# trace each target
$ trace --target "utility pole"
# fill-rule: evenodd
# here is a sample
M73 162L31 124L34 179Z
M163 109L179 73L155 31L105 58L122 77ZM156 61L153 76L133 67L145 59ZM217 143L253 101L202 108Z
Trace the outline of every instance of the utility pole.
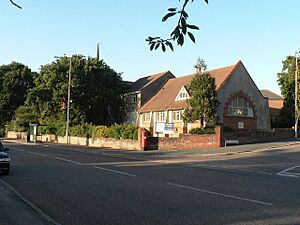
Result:
M295 99L294 97L295 105L295 127L294 125L295 138L299 137L298 136L298 116L299 118L298 113L298 57L299 51L297 52L295 52L295 68L296 66L295 71Z
M101 45L101 43L97 43L97 49L96 54L96 58L99 62L100 58L100 52L99 45Z
M70 94L71 84L71 77L72 61L72 57L70 57L69 71L68 84L68 94L67 111L67 117L66 130L66 134L67 144L69 144L69 128L70 112L70 96L71 92Z

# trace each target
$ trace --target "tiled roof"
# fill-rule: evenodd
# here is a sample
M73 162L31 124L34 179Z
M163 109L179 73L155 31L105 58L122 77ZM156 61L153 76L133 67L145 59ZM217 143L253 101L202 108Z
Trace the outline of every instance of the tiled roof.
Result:
M170 71L167 71L163 72L151 75L144 77L143 77L139 79L133 83L132 84L129 89L128 93L140 91L144 88L148 86L154 82L156 80L163 76L171 73Z
M273 92L269 90L263 89L265 90L260 90L260 91L264 97L268 98L270 100L283 100L284 98L282 96L278 95Z
M151 100L146 103L140 110L140 112L154 111L172 109L181 109L187 106L185 100L179 101L174 101L181 88L188 85L196 73L181 77L170 79ZM215 78L216 87L217 91L221 88L224 83L230 76L234 70L241 62L240 60L238 63L230 66L217 69L208 71L205 71L209 73Z

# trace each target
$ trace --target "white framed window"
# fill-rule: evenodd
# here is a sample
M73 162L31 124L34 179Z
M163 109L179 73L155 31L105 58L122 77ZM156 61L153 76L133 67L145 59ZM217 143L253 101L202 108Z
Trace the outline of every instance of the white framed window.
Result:
M189 97L189 95L187 90L183 85L180 91L175 99L175 101L184 100L188 99Z
M231 116L246 117L252 117L254 116L253 111L250 101L242 97L234 97L229 103L227 111L227 116Z
M172 111L172 115L173 121L182 121L182 110L174 110L176 111Z
M165 122L165 112L164 111L161 111L157 112L156 116L157 114L157 121L160 122Z
M150 120L150 116L151 118L150 112L145 112L147 113L143 113L143 121L145 122L149 122Z

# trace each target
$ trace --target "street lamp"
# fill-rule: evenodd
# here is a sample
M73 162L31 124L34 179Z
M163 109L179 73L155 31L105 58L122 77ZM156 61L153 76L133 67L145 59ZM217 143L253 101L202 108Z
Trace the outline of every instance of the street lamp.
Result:
M299 137L298 136L298 116L299 118L298 113L298 58L300 51L296 51L295 54L295 99L294 97L295 105L295 127L294 125L295 138Z
M72 61L72 57L70 57L69 68L68 86L68 92L67 113L67 117L66 130L66 134L67 144L69 144L69 128L70 112L70 97L71 81L71 77Z

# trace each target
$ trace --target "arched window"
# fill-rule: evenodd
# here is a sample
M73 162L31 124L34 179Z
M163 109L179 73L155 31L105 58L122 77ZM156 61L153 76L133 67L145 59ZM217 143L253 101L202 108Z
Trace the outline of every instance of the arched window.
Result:
M227 110L227 116L231 116L248 117L254 117L254 115L252 105L249 100L245 99L244 97L236 96L229 102Z

